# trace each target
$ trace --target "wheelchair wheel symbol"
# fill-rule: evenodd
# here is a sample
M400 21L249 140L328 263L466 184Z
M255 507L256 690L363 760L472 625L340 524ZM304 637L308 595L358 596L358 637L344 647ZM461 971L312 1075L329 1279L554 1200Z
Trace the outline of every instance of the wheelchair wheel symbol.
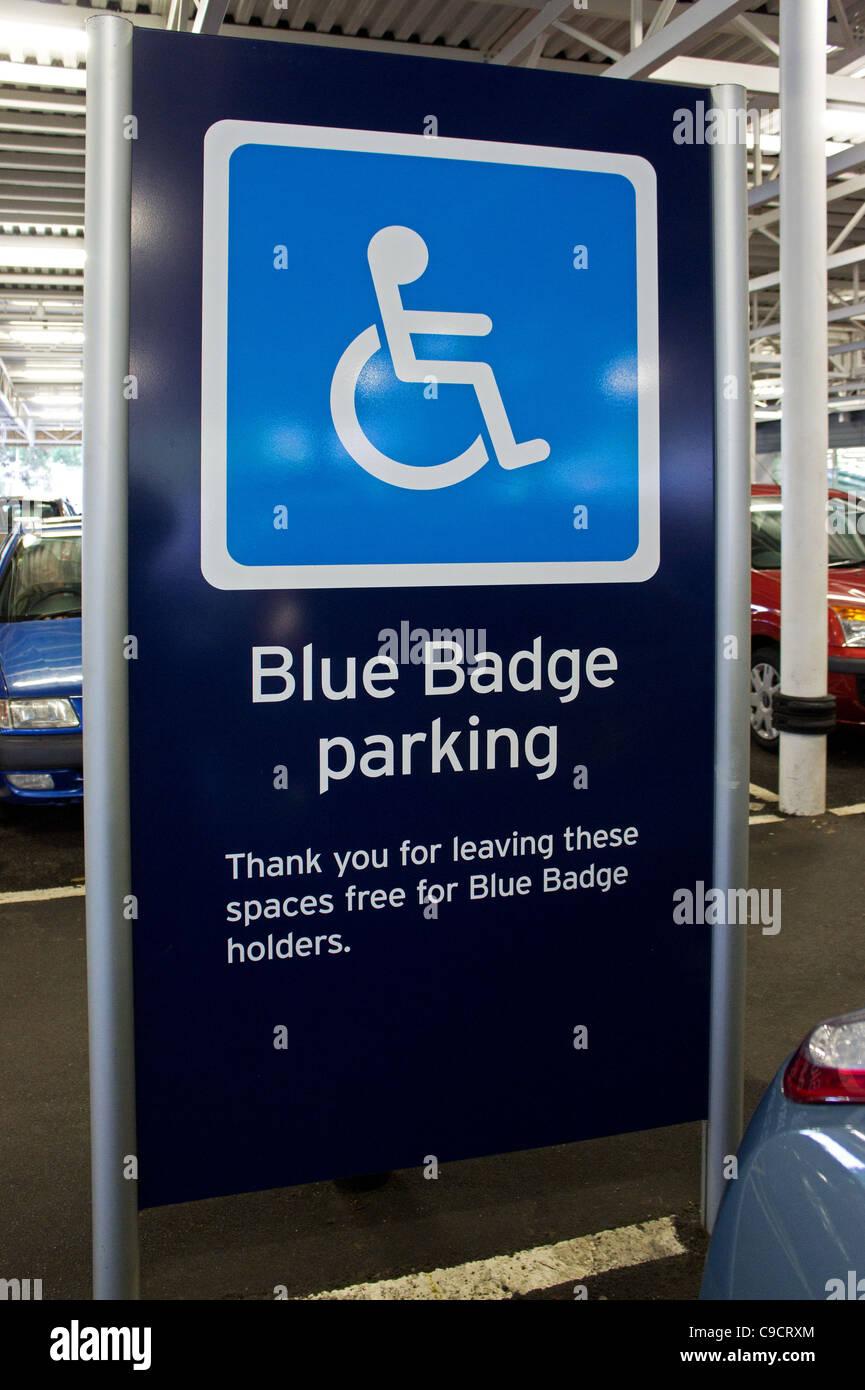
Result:
M334 427L342 445L354 461L367 472L385 483L411 490L441 489L464 481L487 463L489 458L482 436L478 435L469 447L457 456L445 462L428 466L407 464L390 458L375 447L365 434L357 417L356 387L363 368L381 347L377 326L371 324L357 336L344 351L335 369L331 385L330 406Z

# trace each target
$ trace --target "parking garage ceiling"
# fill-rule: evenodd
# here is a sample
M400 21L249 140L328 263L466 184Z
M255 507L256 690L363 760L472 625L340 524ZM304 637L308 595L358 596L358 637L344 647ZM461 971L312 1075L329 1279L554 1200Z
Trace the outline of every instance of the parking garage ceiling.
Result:
M587 7L570 0L529 7L514 0L227 0L0 0L0 443L80 443L81 419L86 44L83 25L89 15L107 9L122 13L137 25L309 44L334 44L369 50L528 66L549 70L709 85L721 81L742 82L759 117L749 129L751 323L753 384L757 418L778 418L780 393L778 17L780 0L758 6L743 0L589 0ZM827 246L829 253L829 411L846 413L865 408L865 66L865 0L830 0L827 16Z

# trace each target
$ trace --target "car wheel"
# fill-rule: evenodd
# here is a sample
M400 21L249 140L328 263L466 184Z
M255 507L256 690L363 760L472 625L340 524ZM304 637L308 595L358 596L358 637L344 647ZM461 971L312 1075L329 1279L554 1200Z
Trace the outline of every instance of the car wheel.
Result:
M751 735L758 746L771 751L777 750L780 734L773 725L772 699L780 690L780 658L777 648L765 647L754 651L752 655L750 681L750 713Z

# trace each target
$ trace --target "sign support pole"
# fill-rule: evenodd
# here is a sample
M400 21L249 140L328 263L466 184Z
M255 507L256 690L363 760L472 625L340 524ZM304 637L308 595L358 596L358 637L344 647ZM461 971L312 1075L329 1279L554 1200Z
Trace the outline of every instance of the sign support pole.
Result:
M84 774L86 839L85 847L93 1225L93 1297L99 1301L138 1298L138 1227L132 984L132 920L135 915L130 869L127 623L128 408L131 172L131 129L124 129L132 108L132 24L118 16L102 15L88 20L88 106L85 199L87 243L84 307L85 332L83 642L83 687L85 694Z
M712 88L713 108L724 113L724 140L714 146L712 162L716 407L716 703L713 885L722 890L747 887L748 863L750 603L749 508L750 493L749 440L750 410L747 292L747 201L745 129L746 93L741 86L724 84ZM712 1230L728 1176L724 1163L738 1149L743 1125L744 1025L746 941L742 925L717 925L713 927L710 1039L709 1119L704 1134L702 1213L705 1226Z

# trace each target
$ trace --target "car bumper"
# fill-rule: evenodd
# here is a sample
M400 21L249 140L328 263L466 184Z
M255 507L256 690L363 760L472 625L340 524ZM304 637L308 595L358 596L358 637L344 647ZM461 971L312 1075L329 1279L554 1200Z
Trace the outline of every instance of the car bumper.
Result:
M0 736L0 802L41 803L77 801L83 798L82 753L82 735L80 731L73 733L5 733Z
M706 1300L826 1300L845 1296L851 1270L865 1276L865 1106L850 1104L799 1104L783 1096L784 1066L778 1072L751 1121L738 1153L738 1177L728 1182L708 1253L700 1298Z
M865 652L861 657L842 655L828 655L828 692L836 697L836 716L838 723L865 724Z

